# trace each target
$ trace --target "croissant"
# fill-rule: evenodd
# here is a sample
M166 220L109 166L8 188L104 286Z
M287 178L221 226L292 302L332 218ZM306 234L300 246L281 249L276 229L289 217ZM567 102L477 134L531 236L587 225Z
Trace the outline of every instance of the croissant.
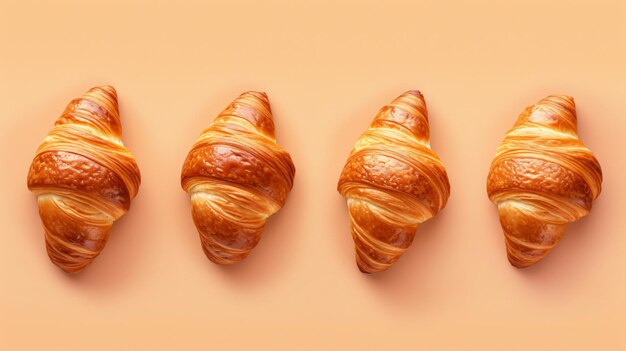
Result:
M38 149L30 167L27 181L29 189L37 195L40 216L44 227L47 252L52 262L66 272L74 273L79 272L89 265L102 250L106 244L112 224L129 210L131 201L136 196L140 182L140 173L134 157L123 144L121 138L122 129L119 115L116 91L110 85L91 89L82 96L70 102L53 128Z
M547 96L536 104L525 109L498 149L490 169L487 182L487 189L490 200L498 206L499 216L504 233L508 259L513 266L520 268L529 266L544 258L561 239L568 223L575 221L588 214L591 209L593 200L597 198L601 190L602 176L601 167L591 151L584 146L577 135L577 119L573 97L562 95Z
M446 171L437 154L430 148L429 127L425 100L419 91L408 91L380 110L366 132L361 135L349 157L340 177L338 185L338 192L347 199L351 223L351 232L355 243L356 261L360 270L365 273L379 272L388 269L411 245L419 224L431 218L444 208L450 193L450 187Z
M259 241L267 219L283 207L293 184L296 169L289 154L276 143L274 123L267 94L257 92L246 92L233 101L200 136L193 146L183 165L181 179L182 188L190 195L192 204L192 217L200 235L203 251L212 262L219 264L232 264L244 260Z

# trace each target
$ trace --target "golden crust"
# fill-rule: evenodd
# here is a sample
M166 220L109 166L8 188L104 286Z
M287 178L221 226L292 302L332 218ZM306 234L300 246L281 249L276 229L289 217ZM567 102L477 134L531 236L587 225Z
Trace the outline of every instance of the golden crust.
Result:
M282 208L292 187L295 174L295 168L289 154L275 142L274 125L268 98L264 93L246 92L230 104L200 136L189 153L183 165L181 179L182 188L190 194L192 203L192 217L199 232L204 252L211 261L221 264L231 264L243 260L259 242L267 218Z
M408 91L380 110L368 129L357 141L339 179L338 190L347 200L350 213L352 235L355 242L357 264L361 271L367 273L379 272L388 268L399 259L412 242L419 224L431 218L444 208L450 193L450 187L445 168L436 154L430 149L428 120L426 106L423 96L417 91Z
M601 192L602 174L600 165L590 150L586 148L578 138L574 99L567 96L550 96L529 107L523 112L498 149L491 166L487 181L488 197L498 206L500 219L505 236L509 261L516 267L525 267L533 264L544 258L558 242L564 233L567 223L575 221L589 213L593 201Z
M44 189L60 188L74 192L81 193L85 196L98 198L103 202L107 202L126 211L129 209L131 199L127 188L121 178L110 169L82 155L60 151L52 151L36 155L32 163L28 183L29 188L40 192Z
M30 168L27 181L29 189L38 196L39 210L45 232L47 250L52 262L67 272L76 273L87 267L105 246L112 223L129 210L131 201L136 195L140 182L140 173L133 156L121 141L121 125L118 112L116 91L111 87L105 86L91 89L80 98L71 101L37 151Z

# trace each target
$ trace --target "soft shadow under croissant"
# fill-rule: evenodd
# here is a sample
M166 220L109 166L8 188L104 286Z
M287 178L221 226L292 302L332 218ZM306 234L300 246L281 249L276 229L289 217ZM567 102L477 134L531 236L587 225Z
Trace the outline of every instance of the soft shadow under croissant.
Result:
M511 264L519 268L530 266L545 257L561 239L568 223L575 221L588 214L591 209L593 200L600 194L602 179L601 167L591 151L584 146L577 135L577 121L574 100L567 95L550 96L527 108L519 117L516 124L508 133L500 146L492 163L487 182L488 197L498 206L500 220L504 233L508 259Z
M295 168L289 154L276 143L273 118L266 93L246 92L240 96L228 106L200 136L189 153L183 165L181 180L183 189L190 194L192 203L192 217L199 232L203 249L206 255L213 263L228 264L236 263L246 258L259 241L267 219L283 206L292 187L295 174Z
M355 244L357 265L363 273L372 273L386 270L399 259L412 243L419 224L433 217L445 206L450 193L450 186L445 169L436 153L430 148L429 127L425 100L419 91L408 91L380 110L367 131L360 136L342 172L338 185L338 192L347 199L350 215L351 231Z
M123 144L121 138L122 129L118 110L117 97L114 87L102 86L90 90L80 98L71 101L37 151L28 173L28 188L37 195L40 215L44 228L47 251L52 262L67 272L76 273L87 267L105 246L112 224L129 210L131 201L136 196L140 182L140 173L133 156Z

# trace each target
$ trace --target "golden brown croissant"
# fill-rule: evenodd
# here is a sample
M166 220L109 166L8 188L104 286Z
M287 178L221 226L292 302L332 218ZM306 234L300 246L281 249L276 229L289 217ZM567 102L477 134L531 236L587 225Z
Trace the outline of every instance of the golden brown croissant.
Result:
M575 221L589 213L593 201L601 192L602 174L600 165L590 150L585 147L578 137L576 112L573 98L561 95L547 97L523 112L498 149L488 176L487 187L489 197L498 207L500 221L504 232L508 258L511 264L519 268L530 266L545 257L561 238L568 223Z
M204 252L211 261L220 264L232 264L243 260L258 243L267 219L284 205L293 184L295 169L289 154L276 143L273 118L266 93L246 92L231 103L200 136L189 153L183 165L181 180L183 189L190 194L192 203L192 216L199 233Z
M445 169L438 156L430 149L429 128L426 106L423 96L419 91L408 91L380 110L366 132L358 139L341 175L338 185L338 190L347 200L350 214L352 235L355 243L357 265L362 272L371 273L385 270L400 258L413 241L418 225L436 215L446 204L450 191L449 181Z
M87 267L105 246L112 224L129 210L131 201L137 193L140 182L140 173L133 156L123 144L121 138L122 129L118 109L116 90L109 85L91 89L80 98L71 101L39 148L32 162L28 176L28 188L37 195L40 216L44 227L47 251L52 262L67 272L76 273Z

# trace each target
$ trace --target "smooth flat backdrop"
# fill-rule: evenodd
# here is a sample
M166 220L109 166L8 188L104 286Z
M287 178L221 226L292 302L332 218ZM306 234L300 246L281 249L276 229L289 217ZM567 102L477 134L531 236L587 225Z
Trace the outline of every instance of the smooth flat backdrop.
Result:
M421 2L180 2L52 2L2 1L0 8L0 224L0 350L229 350L332 350L504 350L626 350L626 190L626 1ZM78 276L68 276L48 262L35 197L26 189L26 175L35 150L69 101L99 84L112 84L118 89L125 143L134 153L142 172L142 185L129 213L115 224L108 246L94 264ZM554 92L575 96L581 138L600 160L604 173L603 191L589 216L569 227L563 242L543 261L528 270L515 270L507 261L496 209L486 196L485 179L496 148L523 108ZM407 89L421 89L428 102L433 147L447 167L453 189L449 204L438 216L420 228L412 248L391 270L379 275L362 275L355 266L346 204L336 191L336 182L352 145L381 107ZM231 100L247 89L267 92L271 100L279 143L290 152L297 168L295 184L285 207L270 219L260 244L245 262L231 267L217 267L204 257L190 213L190 202L179 183L182 162L196 137Z

